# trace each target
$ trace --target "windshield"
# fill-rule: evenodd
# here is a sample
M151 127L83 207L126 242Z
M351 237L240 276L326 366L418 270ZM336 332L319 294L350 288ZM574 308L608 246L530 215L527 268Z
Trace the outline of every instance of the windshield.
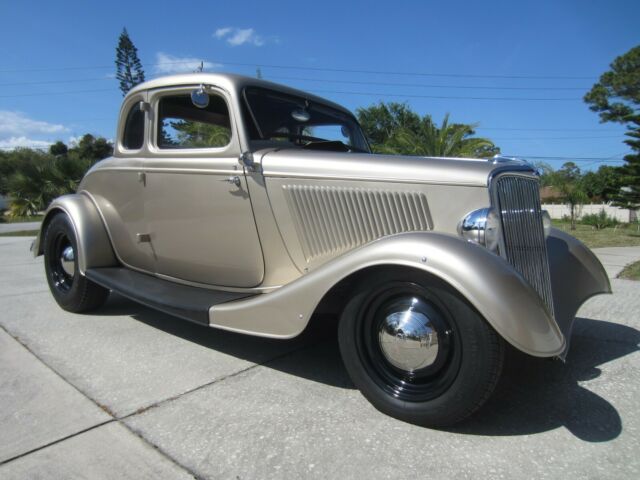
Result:
M247 87L244 92L248 112L247 119L250 138L253 142L264 141L277 145L313 149L366 152L370 151L360 127L353 117L341 111L305 98L258 87Z

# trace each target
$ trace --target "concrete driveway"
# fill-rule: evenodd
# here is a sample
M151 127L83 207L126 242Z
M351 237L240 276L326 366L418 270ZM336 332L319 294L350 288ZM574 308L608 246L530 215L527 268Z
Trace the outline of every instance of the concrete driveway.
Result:
M610 278L614 278L617 277L626 265L640 260L640 246L633 247L609 247L593 249L596 254L603 264Z
M40 228L41 222L18 222L16 223L0 223L0 233L25 232L37 230Z
M640 478L640 358L638 351L640 320L640 283L613 279L614 295L593 298L579 313L567 362L522 358L510 359L504 380L489 404L470 421L454 429L432 430L409 425L380 414L354 389L344 370L331 328L297 341L281 342L247 337L188 324L114 296L105 307L91 315L71 315L57 307L47 289L41 259L31 259L28 249L31 239L0 237L0 478L230 478L235 479L282 478Z

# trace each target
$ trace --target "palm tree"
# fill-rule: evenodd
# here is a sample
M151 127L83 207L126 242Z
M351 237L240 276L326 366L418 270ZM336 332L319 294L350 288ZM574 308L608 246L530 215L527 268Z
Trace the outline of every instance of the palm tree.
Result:
M499 152L499 148L494 145L489 139L478 137L472 137L475 133L474 129L476 125L454 124L449 124L449 114L446 114L439 128L433 121L429 114L422 119L420 126L417 130L401 128L385 143L377 149L380 153L387 153L401 155L433 156L440 157L479 157L483 158L492 156Z
M30 157L24 158L17 166L16 170L8 180L8 191L10 195L10 215L17 217L24 217L33 215L45 209L54 198L66 194L75 192L78 184L91 164L89 160L72 155L66 155L55 157L49 154L29 150Z

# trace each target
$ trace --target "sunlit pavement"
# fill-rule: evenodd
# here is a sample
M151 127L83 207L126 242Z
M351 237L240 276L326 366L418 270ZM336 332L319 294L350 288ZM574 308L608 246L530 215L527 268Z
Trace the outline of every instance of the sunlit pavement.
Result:
M616 278L626 265L640 260L640 246L636 246L634 247L607 247L594 249L594 251L606 269L609 277Z
M24 232L38 230L40 226L41 222L18 222L16 223L0 223L0 234L5 233L20 232Z
M57 307L47 289L41 259L33 259L28 252L31 238L0 237L0 478L227 478L551 478L640 478L640 357L638 353L640 314L640 283L613 279L614 295L592 298L579 313L567 362L511 357L504 380L489 404L471 420L452 430L429 430L397 421L376 411L353 387L344 370L330 328L291 343L258 339L191 325L114 296L105 307L90 315L71 315Z

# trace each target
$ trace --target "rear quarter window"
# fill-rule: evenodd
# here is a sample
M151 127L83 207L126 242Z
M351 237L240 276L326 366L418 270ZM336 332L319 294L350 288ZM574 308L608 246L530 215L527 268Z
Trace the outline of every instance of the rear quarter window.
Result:
M124 128L122 140L122 144L125 149L132 150L137 150L143 147L144 139L145 112L140 107L140 102L136 102L130 109L127 115Z

